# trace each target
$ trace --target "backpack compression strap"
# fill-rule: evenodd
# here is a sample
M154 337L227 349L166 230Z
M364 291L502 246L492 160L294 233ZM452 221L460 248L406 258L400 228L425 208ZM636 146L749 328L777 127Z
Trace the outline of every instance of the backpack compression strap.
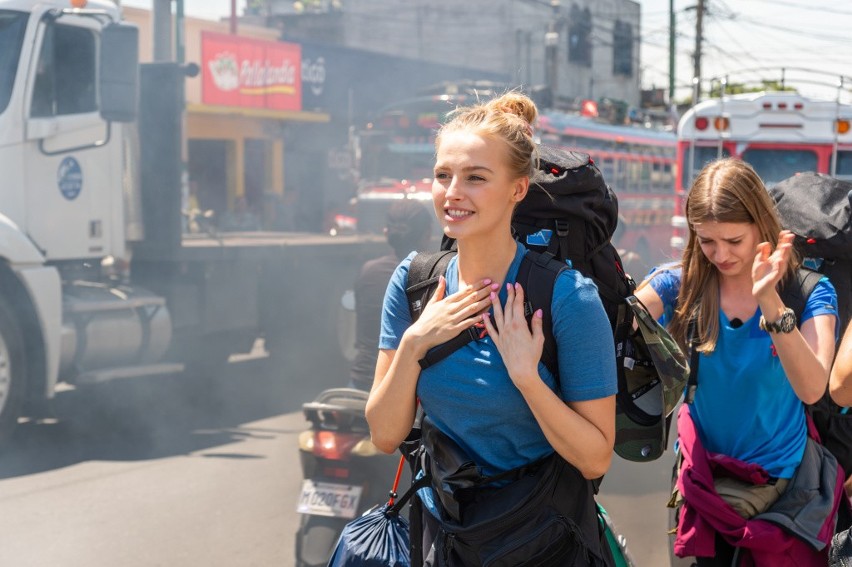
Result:
M797 325L801 325L801 318L807 303L808 299L818 283L825 276L818 272L801 266L797 271L795 284L791 282L781 290L779 294L784 305L792 309L796 317ZM693 319L689 324L687 334L690 347L690 372L684 401L689 404L693 403L698 384L698 370L699 362L697 322Z

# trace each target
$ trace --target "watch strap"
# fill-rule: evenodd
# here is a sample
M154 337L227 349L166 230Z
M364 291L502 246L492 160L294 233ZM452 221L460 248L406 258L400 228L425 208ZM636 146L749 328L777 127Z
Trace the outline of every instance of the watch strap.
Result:
M791 308L786 307L779 318L775 321L767 321L762 314L759 320L759 329L772 333L788 333L795 329L797 324L795 313Z

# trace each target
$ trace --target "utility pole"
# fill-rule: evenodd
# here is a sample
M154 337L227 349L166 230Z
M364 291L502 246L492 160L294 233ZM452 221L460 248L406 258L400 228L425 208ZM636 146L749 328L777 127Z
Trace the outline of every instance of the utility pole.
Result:
M237 34L237 4L236 0L231 0L230 4L231 8L230 19L230 32L233 36Z
M551 91L552 101L557 101L558 85L558 56L559 32L557 28L557 23L559 20L560 0L551 0L550 4L552 11L552 15L548 26L548 30L545 35L546 83Z
M175 59L178 64L183 64L185 61L185 28L184 5L184 0L175 0L176 5L175 16Z
M693 80L696 85L693 104L698 103L701 96L701 79L702 75L701 68L703 33L703 17L705 9L705 0L697 0L696 27L696 32L694 58L694 65Z
M172 60L172 43L171 39L172 31L171 6L171 0L154 0L152 5L153 15L153 60L156 62L164 62Z
M670 23L669 30L669 93L668 91L669 104L674 104L675 90L675 76L676 72L675 65L676 31L675 27L676 23L674 8L674 0L669 0Z

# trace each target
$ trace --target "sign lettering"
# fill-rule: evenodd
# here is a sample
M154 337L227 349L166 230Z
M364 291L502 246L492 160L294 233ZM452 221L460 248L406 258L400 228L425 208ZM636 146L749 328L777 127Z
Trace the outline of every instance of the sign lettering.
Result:
M302 76L301 47L297 44L261 40L208 32L202 32L202 100L204 104L297 111L302 110Z

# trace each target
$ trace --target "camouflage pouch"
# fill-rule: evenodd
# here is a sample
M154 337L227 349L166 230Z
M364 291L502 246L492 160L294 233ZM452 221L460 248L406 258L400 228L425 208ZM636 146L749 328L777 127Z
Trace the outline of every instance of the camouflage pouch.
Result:
M672 337L651 315L643 304L634 295L626 298L627 307L632 313L635 324L623 346L625 350L623 368L619 369L618 401L617 405L615 453L628 460L641 462L659 459L667 445L669 427L672 413L683 393L689 374L689 367L685 355Z

